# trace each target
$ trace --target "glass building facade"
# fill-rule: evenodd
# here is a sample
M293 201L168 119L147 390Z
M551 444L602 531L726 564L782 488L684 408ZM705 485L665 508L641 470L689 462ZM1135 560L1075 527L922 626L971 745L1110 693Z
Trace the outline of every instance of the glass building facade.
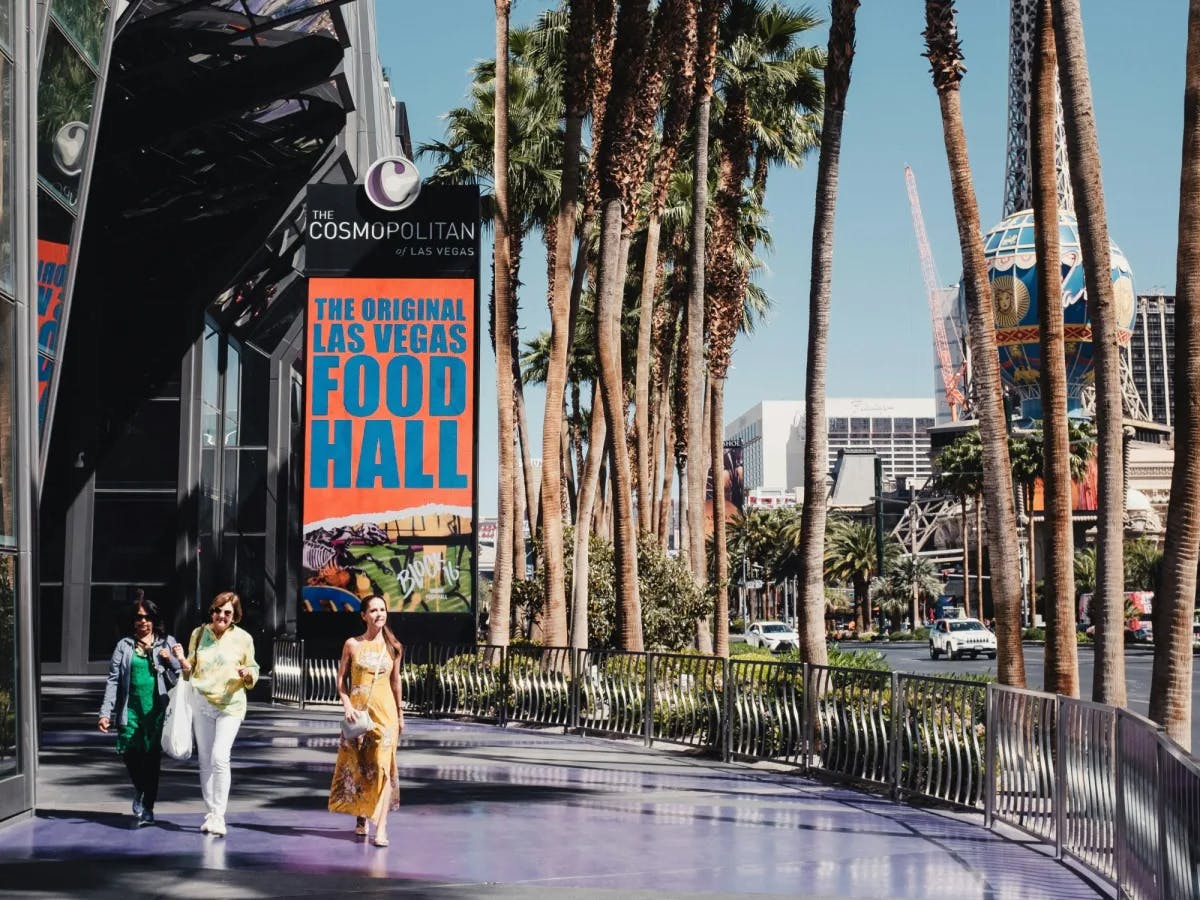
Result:
M34 648L35 494L35 313L40 297L36 280L33 182L36 163L34 105L36 42L36 4L30 0L0 0L0 821L33 808L36 770L35 685L37 664Z
M411 151L396 135L408 133L378 62L373 2L330 0L0 0L0 822L35 808L37 693L41 676L103 673L138 589L158 603L172 633L187 634L214 593L231 587L243 597L244 622L269 666L271 641L294 625L299 562L297 451L300 437L304 194L310 182L351 183L378 156Z

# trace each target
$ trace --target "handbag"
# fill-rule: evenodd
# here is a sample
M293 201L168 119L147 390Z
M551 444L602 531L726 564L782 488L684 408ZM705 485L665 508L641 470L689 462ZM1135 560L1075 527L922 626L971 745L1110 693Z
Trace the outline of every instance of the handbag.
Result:
M375 725L367 709L355 711L352 719L342 718L340 727L343 739L350 741L355 740L373 729ZM382 654L377 657L377 664L374 672L368 697L373 691L381 666Z
M161 740L162 750L171 757L180 760L186 760L191 757L193 745L193 714L192 697L194 690L189 681L180 680L170 689Z

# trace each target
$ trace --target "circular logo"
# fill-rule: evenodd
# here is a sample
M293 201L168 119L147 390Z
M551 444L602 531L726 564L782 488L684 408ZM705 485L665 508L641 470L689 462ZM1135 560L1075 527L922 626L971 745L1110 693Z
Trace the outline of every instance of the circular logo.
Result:
M1011 275L996 277L991 283L996 323L998 327L1007 328L1015 326L1025 317L1030 305L1030 296L1028 290L1019 278Z
M372 164L366 174L364 185L368 199L377 207L386 211L396 211L406 208L416 200L420 192L421 182L420 174L413 162L403 157L394 156L381 158Z
M65 124L56 132L52 141L52 154L56 166L67 176L78 176L82 170L88 132L88 124L78 121L73 121Z

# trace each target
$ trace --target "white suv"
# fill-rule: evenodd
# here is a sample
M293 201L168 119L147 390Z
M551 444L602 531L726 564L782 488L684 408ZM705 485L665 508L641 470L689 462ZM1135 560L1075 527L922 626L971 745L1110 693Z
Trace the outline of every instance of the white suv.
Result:
M975 659L982 653L987 655L989 659L995 659L997 652L997 643L995 635L978 620L973 618L937 619L930 632L929 647L930 658L936 660L945 652L952 659L958 659L965 654Z

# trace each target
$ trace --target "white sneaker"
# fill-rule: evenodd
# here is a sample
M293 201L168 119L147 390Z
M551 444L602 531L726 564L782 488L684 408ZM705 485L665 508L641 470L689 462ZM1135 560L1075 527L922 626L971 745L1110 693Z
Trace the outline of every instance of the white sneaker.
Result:
M211 813L205 815L203 822L200 828L200 833L210 833L212 830L212 821L213 817Z
M209 833L218 836L226 836L226 825L223 817L214 815L209 826Z

